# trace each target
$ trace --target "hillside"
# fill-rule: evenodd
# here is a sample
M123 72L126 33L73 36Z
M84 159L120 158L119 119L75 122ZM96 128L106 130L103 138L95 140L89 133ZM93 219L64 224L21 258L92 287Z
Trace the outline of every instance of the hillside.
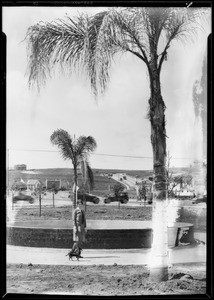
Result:
M46 179L51 180L55 180L55 179L59 180L61 179L63 185L71 184L72 181L73 183L73 169L69 168L52 168L50 169L32 169L24 171L14 170L9 170L9 183L10 185L16 181L23 179L25 182L30 179L38 179L45 183ZM125 170L107 169L93 169L95 180L95 184L97 180L102 180L104 179L102 175L102 174L107 173L125 173L131 176L138 176L144 178L152 175L152 171L135 171L131 170L123 171ZM99 178L101 177L102 179Z
M22 181L26 182L30 179L36 179L40 180L45 187L46 180L61 180L61 186L66 188L70 188L73 183L73 169L69 168L51 168L49 169L32 169L24 171L14 170L9 170L8 178L10 187L17 181L24 180ZM104 176L101 174L108 173L126 173L126 174L134 177L137 176L140 178L147 178L153 174L152 170L129 170L107 169L93 169L95 185L94 194L96 190L96 195L102 195L104 191L106 193L109 189L109 185L112 186L115 184L115 181ZM186 172L188 168L177 168L171 170L174 174L179 173ZM79 180L78 185L81 186L81 176L79 176Z

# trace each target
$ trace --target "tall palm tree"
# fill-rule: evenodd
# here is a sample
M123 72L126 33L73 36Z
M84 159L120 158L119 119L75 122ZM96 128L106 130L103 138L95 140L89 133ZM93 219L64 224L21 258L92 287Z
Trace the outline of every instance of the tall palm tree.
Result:
M62 129L56 129L52 134L50 138L52 144L58 146L58 147L64 160L71 160L73 165L74 175L74 199L73 204L74 208L76 207L77 195L78 172L78 168L80 168L82 174L84 184L87 182L92 188L94 184L93 173L88 161L90 153L94 151L96 147L96 142L94 138L90 136L86 137L87 136L81 136L76 139L74 135L73 139L68 132Z
M167 195L166 176L166 139L165 116L165 104L162 97L160 76L163 63L167 58L169 47L174 40L192 40L198 28L198 20L207 13L199 9L188 8L156 7L137 7L133 8L112 8L92 16L80 15L72 19L68 16L64 19L60 19L50 23L39 23L29 28L26 37L28 44L29 62L28 66L29 76L29 86L36 84L38 89L45 84L47 76L51 76L52 69L58 65L71 71L75 69L85 71L90 79L92 89L96 97L104 93L110 78L109 72L113 58L118 53L130 53L137 57L141 62L146 64L150 81L149 118L151 125L151 140L153 151L154 185L153 218L153 257L151 267L151 276L158 280L166 279L168 274L167 249L166 199Z

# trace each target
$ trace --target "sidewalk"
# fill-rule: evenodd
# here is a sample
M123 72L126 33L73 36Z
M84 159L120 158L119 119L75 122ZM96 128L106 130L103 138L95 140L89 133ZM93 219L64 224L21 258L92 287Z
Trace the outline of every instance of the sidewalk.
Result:
M151 249L112 249L108 250L104 249L84 249L82 253L83 258L78 261L74 257L71 261L66 254L68 253L68 249L47 248L23 247L7 245L7 263L26 264L32 263L33 264L58 265L98 265L102 264L107 265L111 265L115 264L122 265L145 265L149 263L150 257ZM170 264L187 263L206 262L206 245L201 244L194 246L186 246L176 247L172 249L169 249L169 260Z

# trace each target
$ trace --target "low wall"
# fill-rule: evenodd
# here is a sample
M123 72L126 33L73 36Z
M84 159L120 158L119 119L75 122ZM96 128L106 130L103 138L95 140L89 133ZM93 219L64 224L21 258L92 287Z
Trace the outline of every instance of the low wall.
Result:
M87 241L84 245L84 249L123 249L150 248L152 241L152 228L142 223L140 227L139 221L136 225L133 220L128 226L123 220L123 229L120 222L118 227L116 222L112 223L111 229L107 229L104 221L100 222L101 225L99 229L99 221L95 221L94 228L89 228L87 232ZM13 225L7 225L7 244L16 246L39 247L64 248L71 248L73 243L73 232L72 228L57 228L53 229L49 224L48 228L36 227L32 228L19 224ZM179 245L179 243L192 243L194 240L194 229L192 224L186 223L175 223L174 225L168 228L168 243L169 247L174 247ZM134 228L127 228L132 223Z

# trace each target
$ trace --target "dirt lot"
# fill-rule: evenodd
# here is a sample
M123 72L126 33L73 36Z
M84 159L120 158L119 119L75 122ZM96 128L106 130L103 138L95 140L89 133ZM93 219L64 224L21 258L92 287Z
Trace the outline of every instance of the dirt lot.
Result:
M43 294L59 294L82 295L147 295L170 294L204 294L206 291L206 277L204 264L185 264L173 266L170 269L169 280L158 284L154 282L149 282L148 276L149 272L146 267L129 265L124 266L118 265L106 266L102 265L82 266L56 266L34 265L24 265L9 265L7 271L7 292L12 293Z

